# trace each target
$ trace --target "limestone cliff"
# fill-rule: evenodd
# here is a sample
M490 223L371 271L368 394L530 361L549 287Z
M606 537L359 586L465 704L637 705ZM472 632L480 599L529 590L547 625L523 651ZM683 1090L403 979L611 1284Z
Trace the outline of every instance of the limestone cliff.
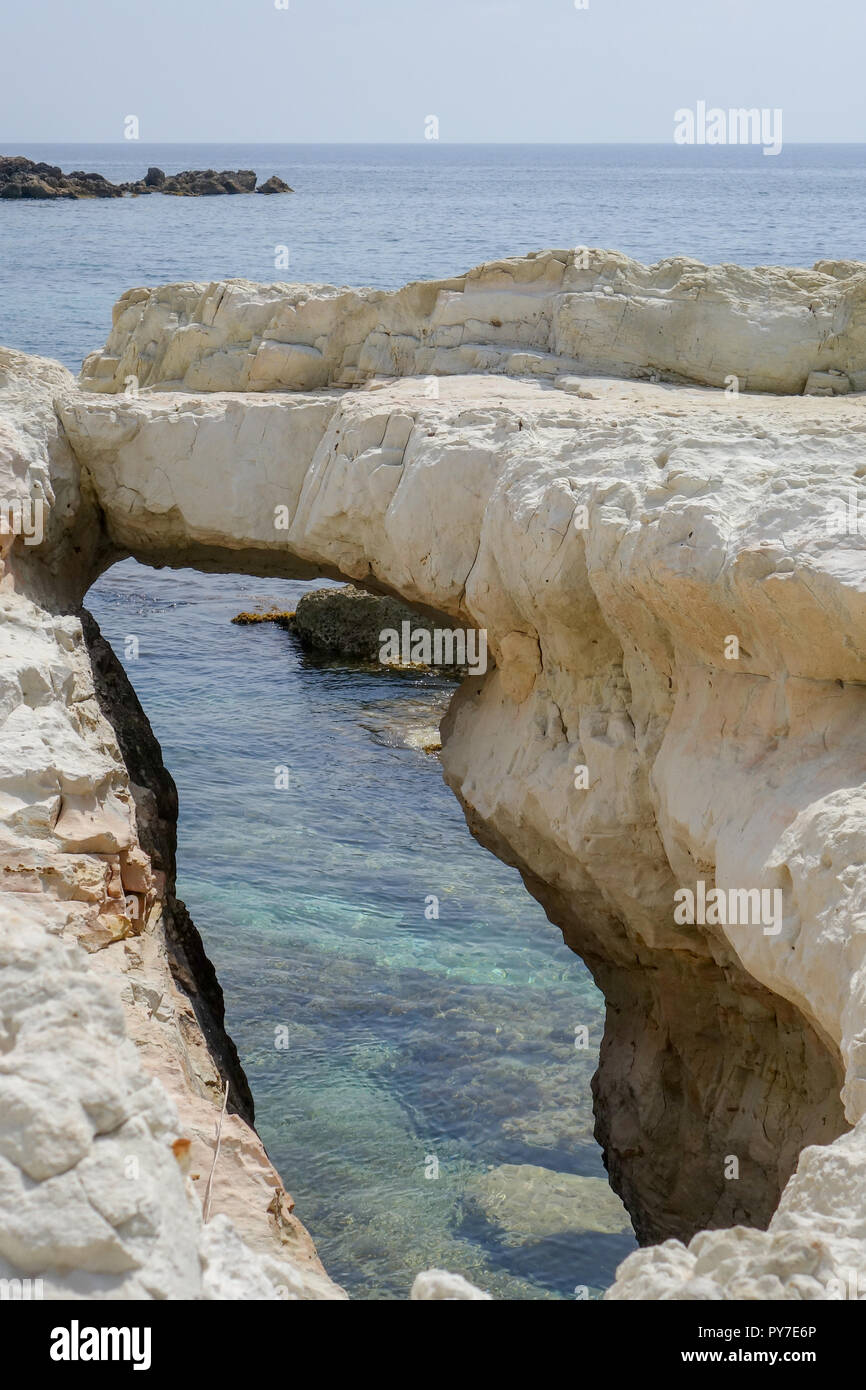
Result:
M175 792L148 724L118 662L79 605L83 591L113 554L89 486L57 423L53 401L74 388L71 376L58 366L0 351L0 496L43 499L41 545L11 534L22 513L9 509L0 562L0 1264L0 1277L40 1276L48 1297L157 1298L338 1298L253 1129L250 1091L223 1026L222 995L197 933L174 895ZM226 1080L230 1088L208 1224L202 1224L201 1200L212 1169L215 1132Z
M17 543L12 618L76 634L77 619L47 617L52 582L78 595L112 557L297 577L338 576L486 631L495 669L462 687L443 726L443 767L476 836L514 865L594 973L608 1000L607 1027L595 1089L597 1127L613 1182L644 1241L665 1241L628 1259L609 1298L836 1298L866 1257L866 901L863 707L866 672L862 506L863 400L800 396L813 372L835 370L857 389L863 368L862 265L746 272L673 261L648 270L600 252L589 269L566 253L549 253L391 295L304 287L178 286L132 291L120 303L106 353L87 360L83 392L53 379L57 413L45 479L82 473L66 508L73 553L66 576L66 530L28 553ZM56 808L35 767L16 787L14 834L39 835L68 872L83 843L91 802ZM780 909L772 921L681 918L676 895L700 885L732 895L765 893ZM117 756L110 779L85 787L111 822L121 884L131 797ZM479 324L505 336L491 356L465 354ZM618 317L607 316L604 276L623 275ZM335 384L385 372L395 379L344 391ZM17 704L26 707L32 683L13 664ZM444 315L460 331L451 346L433 342ZM106 931L93 901L78 935ZM119 396L127 375L157 389ZM562 379L563 364L608 374ZM101 722L87 735L90 748L108 737ZM634 380L670 372L675 383Z

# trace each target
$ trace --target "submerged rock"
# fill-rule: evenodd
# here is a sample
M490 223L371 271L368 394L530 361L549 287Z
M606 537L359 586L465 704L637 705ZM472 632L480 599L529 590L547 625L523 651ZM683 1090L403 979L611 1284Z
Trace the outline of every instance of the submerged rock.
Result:
M245 611L238 614L231 620L234 625L253 625L271 623L284 627L288 627L295 616L293 612L273 609L266 612Z
M466 1196L476 1204L490 1222L503 1228L510 1243L526 1243L568 1233L593 1232L607 1234L631 1233L631 1224L626 1209L606 1180L560 1172L528 1164L504 1164L470 1180Z

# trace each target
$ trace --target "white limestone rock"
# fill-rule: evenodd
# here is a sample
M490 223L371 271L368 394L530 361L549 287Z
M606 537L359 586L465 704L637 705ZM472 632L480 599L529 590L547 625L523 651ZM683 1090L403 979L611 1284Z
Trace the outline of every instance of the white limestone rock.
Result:
M842 1095L851 1124L866 1108L861 1057L866 984L861 916L864 798L851 770L861 764L859 704L866 671L862 537L840 535L827 524L859 464L861 421L856 401L724 396L693 389L596 379L597 401L549 394L541 384L471 377L443 382L432 400L422 378L322 400L319 439L291 445L313 408L309 397L142 396L137 402L81 400L61 407L69 435L92 474L113 539L144 558L195 560L197 546L286 574L299 565L351 578L487 629L496 669L457 702L444 728L443 765L476 830L592 923L592 948L689 970L701 958L756 982L742 1017L758 1005L760 986L806 1019L830 1069L814 1073L815 1094L799 1095L802 1037L793 1012L781 1033L778 1081L764 1090L737 1146L753 1145L758 1114L773 1140L746 1156L753 1173L740 1189L747 1203L787 1176L803 1143L832 1140L841 1130L841 1112L826 1108L833 1065L848 1067ZM673 922L673 891L704 875L719 886L782 887L785 914L778 937L746 925L683 929ZM255 460L236 452L243 487L202 441L221 419L240 440L244 409L262 421ZM752 1271L743 1287L774 1287L792 1237L750 1231ZM817 1286L851 1259L850 1236L839 1237L817 1212L804 1218L829 1252ZM707 1184L707 1219L726 1225L739 1200L720 1172ZM289 531L275 533L261 487L289 509ZM822 1175L850 1137L807 1152ZM684 1270L692 1257L665 1245L645 1259ZM172 455L167 417L179 408L188 419ZM631 1175L638 1201L659 1201L651 1180ZM742 1071L732 1062L729 1097L743 1105ZM667 1025L685 1028L690 1007L686 993ZM588 767L588 791L575 792L575 764ZM702 1270L699 1296L724 1296ZM730 633L741 645L736 663L724 655ZM654 1296L669 1296L670 1278L659 1275ZM196 488L196 472L209 467L209 488ZM796 1257L790 1278L813 1277Z
M110 549L94 505L91 487L59 424L54 402L77 391L63 367L0 350L0 499L35 498L46 503L39 536L7 533L0 544L0 1279L40 1278L46 1298L339 1298L345 1295L327 1279L258 1138L238 1115L227 1115L214 1187L214 1227L204 1225L194 1179L209 1172L222 1083L189 1000L172 976L166 947L161 886L139 841L139 810L113 729L100 709L80 619L72 614ZM230 1279L218 1252L230 1246Z
M0 401L9 477L28 476L55 497L45 546L8 549L0 592L0 819L5 891L45 935L82 943L94 981L124 1002L143 1077L170 1076L178 1058L165 1023L185 1004L177 990L147 1020L135 1000L160 998L159 887L139 861L135 804L113 735L97 708L77 620L66 616L106 558L127 551L153 563L214 563L256 574L340 576L487 630L494 668L459 691L443 727L443 768L480 840L519 868L574 947L584 953L614 1003L600 1073L598 1110L617 1187L656 1244L626 1260L610 1298L835 1298L866 1265L861 1173L866 1171L866 780L862 735L866 676L866 525L861 525L862 400L802 395L812 372L841 373L856 386L864 366L864 266L828 261L809 271L707 267L677 259L647 270L619 255L554 253L488 265L462 278L386 293L240 283L131 291L119 304L106 352L87 361L81 393L59 369L6 356L7 389ZM158 1210L133 1242L113 1182L104 1211L70 1197L69 1226L10 1222L12 1268L35 1268L66 1229L80 1256L67 1281L111 1280L122 1289L193 1287L195 1297L257 1296L265 1277L281 1296L338 1296L320 1269L291 1258L292 1272L277 1282L268 1260L291 1248L291 1213L245 1126L228 1144L238 1230L250 1255L249 1274L235 1272L234 1237L222 1222L203 1234L191 1201L190 1237L166 1264ZM39 1189L83 1168L102 1136L72 1069L49 1114L34 1102L27 1070L10 1072L10 1121L0 1132L0 1165L10 1165L0 1228L30 1165ZM676 922L673 892L701 879L720 888L779 891L784 909L771 935L758 924ZM132 1070L97 1082L147 1154L161 1146L159 1109L135 1110L148 1083ZM196 1053L203 1094L173 1096L202 1142L213 1122L214 1065ZM123 911L123 875L139 874L147 929L137 932ZM627 380L643 372L723 386L736 375L740 394ZM433 1271L412 1296L484 1297ZM591 397L552 385L593 369ZM274 1195L274 1217L250 1215L262 1190ZM128 374L158 390L120 396ZM784 1188L768 1231L746 1225L739 1211L767 1220ZM686 1242L664 1238L695 1223L710 1228ZM727 1181L722 1161L739 1155L741 1178ZM29 371L37 427L25 429ZM374 390L336 391L387 374ZM73 1167L51 1173L55 1147Z
M847 372L828 370L826 371L813 371L809 374L804 391L804 395L825 396L846 395L852 390L852 381Z
M491 1301L491 1295L477 1288L461 1276L440 1270L430 1270L419 1274L414 1281L410 1295L411 1301L432 1301L436 1300L457 1301Z
M85 390L123 392L132 377L138 385L195 391L311 390L332 385L357 385L376 376L459 375L476 372L554 379L578 370L650 378L659 373L721 388L735 378L738 390L801 394L811 373L866 371L866 267L856 262L818 262L812 270L705 265L680 256L646 267L617 252L558 250L490 262L451 280L416 283L396 292L314 285L258 285L242 280L133 289L120 299L105 349L88 357L80 379Z

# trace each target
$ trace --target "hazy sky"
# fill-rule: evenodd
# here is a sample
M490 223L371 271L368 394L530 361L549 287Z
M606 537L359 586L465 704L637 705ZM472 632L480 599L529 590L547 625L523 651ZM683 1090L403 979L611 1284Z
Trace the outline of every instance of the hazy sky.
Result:
M577 10L574 0L277 0L201 0L5 0L0 18L0 152L11 153L23 141L118 141L127 115L139 116L141 141L423 141L425 116L438 115L442 141L669 141L675 110L705 99L710 105L783 108L785 141L866 141L866 83L863 78L866 0L836 0L828 6L805 0L590 0L588 9Z

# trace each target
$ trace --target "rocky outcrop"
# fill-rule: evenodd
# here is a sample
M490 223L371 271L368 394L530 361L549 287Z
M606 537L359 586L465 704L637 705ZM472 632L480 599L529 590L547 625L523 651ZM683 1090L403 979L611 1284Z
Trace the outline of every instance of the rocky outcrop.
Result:
M112 184L102 175L77 171L66 174L58 167L44 162L34 162L22 156L0 157L0 198L10 200L33 200L110 198L123 196L123 187Z
M437 377L475 373L531 378L575 390L568 376L586 371L647 380L658 378L724 387L730 392L803 393L812 374L840 373L854 391L866 391L866 268L858 262L821 261L813 269L710 267L680 256L648 268L618 253L582 249L550 252L488 263L454 279L412 284L396 292L315 285L257 285L244 280L129 290L119 301L106 347L86 360L81 383L87 390L122 392L133 377L140 386L197 391L299 391L355 385L383 376L428 376L426 394L435 395Z
M74 389L70 374L53 364L0 351L0 728L0 1278L41 1277L46 1297L173 1298L337 1298L343 1295L328 1279L254 1130L250 1092L223 1024L222 995L196 932L174 894L175 792L148 724L118 662L79 603L86 587L113 554L91 488L57 423L54 401ZM201 1200L214 1163L214 1137L227 1082L229 1090L208 1223L203 1222Z
M341 577L486 633L495 668L462 686L443 725L443 768L479 840L516 867L607 996L607 1024L594 1091L597 1130L612 1180L644 1242L663 1242L628 1259L612 1298L834 1298L866 1257L866 980L863 699L866 653L861 482L862 403L856 395L800 396L811 370L860 371L863 267L751 272L672 261L650 271L603 336L604 290L578 281L624 263L600 252L589 272L552 253L393 295L296 287L190 286L130 292L119 304L107 353L85 364L85 392L57 390L56 457L32 482L54 489L50 524L65 527L27 557L18 541L15 567L45 615L52 582L83 588L112 556L288 577ZM571 367L508 380L500 356L486 375L447 375L459 359L419 359L415 345L379 357L380 339L423 339L445 303L464 327L481 303L528 346L571 322ZM353 357L360 374L443 370L446 375L371 382L362 390L265 391L252 369L278 320L286 333L283 386L301 386L291 354L302 346L328 381ZM89 801L55 814L34 769L13 825L58 825L92 849ZM625 379L670 361L679 377L733 368L741 352L745 385L798 394L766 396ZM100 794L122 883L123 775ZM412 1297L478 1297L433 1271ZM840 310L833 334L812 336L803 294L825 315ZM608 354L624 375L574 379L575 368ZM120 396L126 375L160 389ZM91 902L85 935L108 931ZM682 911L684 893L706 906L690 916Z
M292 192L291 188L275 175L256 188L257 174L250 170L227 171L193 170L167 176L160 168L150 167L142 180L114 185L101 174L76 171L66 174L57 166L32 161L22 156L0 157L0 198L9 200L32 199L40 200L110 198L121 197L125 194L142 195L158 192L178 196L202 196L259 192L268 194Z
M122 191L136 195L157 192L168 195L181 196L209 196L225 194L232 195L257 192L269 194L294 192L289 186L275 175L256 188L257 176L254 170L216 171L212 169L184 171L174 175L167 175L159 168L151 168L144 180L120 185Z
M273 175L256 189L257 194L269 195L285 193L290 193L294 191L288 184L277 176Z
M435 624L434 618L424 616L398 600L372 594L353 585L315 590L304 595L286 624L304 646L314 651L341 655L361 661L379 663L383 645L383 633L389 630L401 633L403 623L409 623L412 633L421 632L432 634ZM399 660L386 664L400 665Z

